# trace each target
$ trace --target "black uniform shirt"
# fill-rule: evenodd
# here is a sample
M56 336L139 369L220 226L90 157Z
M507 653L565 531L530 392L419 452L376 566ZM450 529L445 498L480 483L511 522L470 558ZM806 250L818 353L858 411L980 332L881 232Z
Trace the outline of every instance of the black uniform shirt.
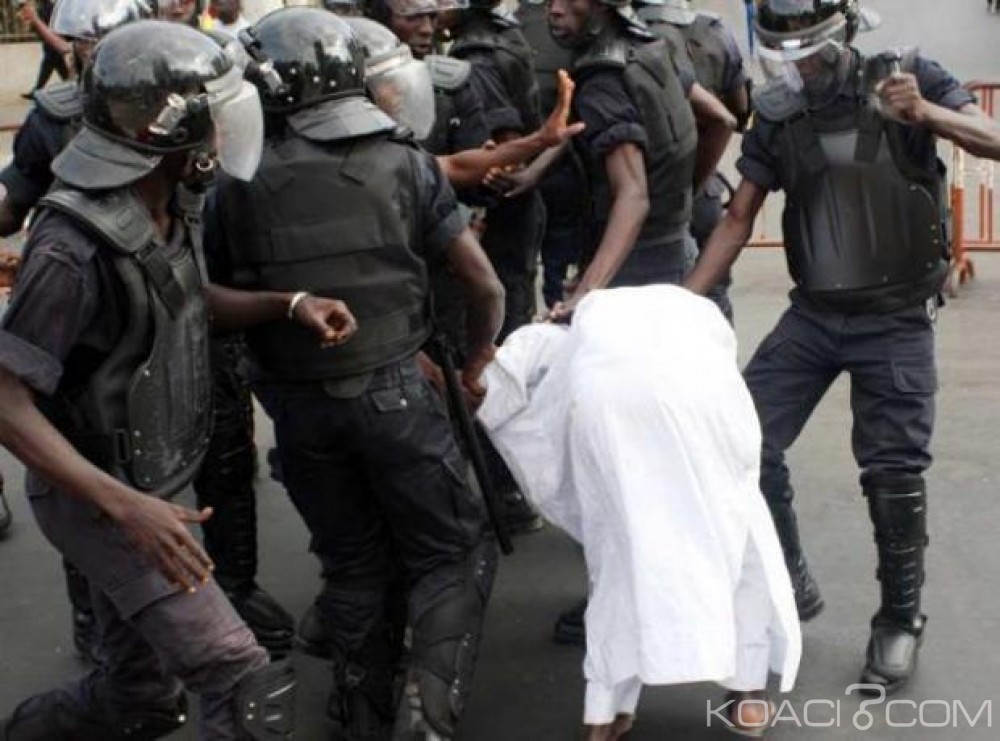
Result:
M576 140L593 160L603 158L621 144L632 143L644 149L647 144L647 136L638 107L627 92L623 70L598 68L593 71L587 70L578 75L573 101L573 108L576 119L585 123L586 127ZM694 81L692 74L677 70L685 94L689 94Z
M741 175L761 187L770 190L780 190L785 187L782 181L780 161L782 126L754 116L753 123L742 138L742 154L737 163L737 168ZM976 102L974 96L962 87L958 81L935 62L917 56L914 63L913 73L917 78L921 93L929 102L957 111L968 104ZM913 160L922 163L928 172L933 172L936 165L935 137L928 129L921 127L904 127L904 145ZM848 83L849 88L828 106L811 113L817 117L837 118L857 109L859 102L852 83Z
M716 21L711 24L710 28L720 41L725 55L725 61L718 91L712 91L723 95L745 87L747 79L743 58L733 33L720 21Z
M526 125L520 112L507 91L501 70L493 55L485 51L474 51L462 57L473 64L472 79L484 106L487 124L491 134L504 131L526 132Z
M442 123L450 128L448 137L450 152L435 152L435 154L451 154L481 147L491 137L491 129L486 115L485 106L471 75L467 81L451 93L455 122L454 129L451 121Z
M19 208L30 209L48 191L54 179L51 169L51 163L62 149L67 139L67 128L69 123L55 120L38 108L34 108L28 115L14 139L12 162L0 172L0 182L7 188L7 198Z

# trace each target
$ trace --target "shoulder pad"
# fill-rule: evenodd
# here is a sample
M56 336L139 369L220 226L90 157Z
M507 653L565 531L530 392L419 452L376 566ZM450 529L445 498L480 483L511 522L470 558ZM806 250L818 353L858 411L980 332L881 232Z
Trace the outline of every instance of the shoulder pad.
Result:
M574 70L580 70L605 67L623 69L627 65L629 48L627 42L618 36L605 42L598 42L590 46L574 63Z
M513 14L498 10L493 10L490 15L490 19L494 26L503 29L515 28L520 26L520 23Z
M753 110L763 119L773 122L783 122L806 110L807 106L804 96L800 93L793 90L784 82L780 80L772 80L762 86L754 87L752 95Z
M131 256L143 249L155 238L152 223L145 210L127 189L122 189L92 194L72 189L59 189L51 192L38 202L40 207L48 208L65 213L86 225L119 254Z
M498 46L498 38L493 34L478 30L464 34L453 43L449 50L449 54L454 57L461 58L465 54L472 51L494 51Z
M706 22L710 25L720 25L722 22L722 16L716 12L704 10L698 10L696 21Z
M465 85L471 75L472 67L471 63L461 59L439 55L428 55L423 59L430 73L432 83L436 89L453 92Z
M61 122L68 122L80 118L83 112L83 98L77 82L63 82L35 92L34 99L38 108L51 118Z

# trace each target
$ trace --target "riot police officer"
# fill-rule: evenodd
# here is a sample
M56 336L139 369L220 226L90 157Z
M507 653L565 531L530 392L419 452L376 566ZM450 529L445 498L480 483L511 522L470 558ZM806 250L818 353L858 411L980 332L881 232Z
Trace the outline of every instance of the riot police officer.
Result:
M290 669L272 664L210 575L211 562L184 525L203 521L212 515L171 504L168 498L189 483L201 463L209 438L211 399L207 316L236 328L265 320L285 324L286 313L312 328L316 342L337 343L349 337L356 323L342 302L324 299L295 300L291 293L241 293L204 285L200 246L202 198L196 196L218 164L236 176L250 178L260 157L262 119L258 96L221 48L201 33L178 24L142 20L115 30L97 46L83 79L85 125L51 165L61 186L42 199L0 335L3 361L0 371L0 440L28 466L27 493L40 527L51 543L87 577L99 626L101 667L73 685L27 699L3 723L0 736L11 741L46 741L57 738L115 739L161 737L185 721L184 687L201 696L200 733L205 738L287 737L295 693Z
M79 129L82 112L82 99L78 80L53 85L34 94L35 107L31 110L15 136L12 161L0 174L0 182L5 190L0 206L0 235L7 236L20 230L28 213L51 186L54 179L50 164ZM148 7L137 0L61 0L56 4L51 21L52 30L71 42L75 69L84 69L96 42L113 29L132 21L149 17ZM64 562L68 596L70 600L73 641L78 654L89 663L97 660L94 651L96 622L90 603L90 589L85 579L70 563Z
M258 78L270 127L261 167L251 184L225 178L216 192L218 232L235 285L345 296L358 316L359 331L349 344L319 353L304 333L264 325L247 333L256 393L272 418L287 490L311 532L311 547L324 564L325 587L316 602L332 640L334 683L327 710L334 731L355 738L381 738L398 718L400 737L451 738L471 679L483 615L495 568L495 547L485 534L483 508L466 485L462 459L438 397L413 359L428 337L428 271L449 267L467 291L469 353L463 370L465 385L472 387L489 358L502 313L502 287L458 212L454 193L431 158L365 96L363 47L342 19L321 9L287 8L270 13L250 31L248 52L269 73ZM396 670L401 656L403 624L398 613L399 584L405 584L412 646L399 713L395 705Z
M694 185L713 171L729 138L732 122L711 95L688 76L678 74L662 41L656 40L629 5L618 0L550 0L547 16L554 40L573 51L577 87L573 110L587 126L575 141L587 170L594 224L592 241L584 246L582 275L572 294L554 306L549 317L562 321L569 319L577 302L592 289L663 282L679 283L694 262L697 251L688 231ZM587 601L582 601L557 619L554 638L557 642L582 643L585 635L583 621ZM707 124L699 138L694 105Z
M564 284L570 268L578 263L582 246L589 231L589 195L582 163L573 148L548 172L537 188L545 206L546 217L545 228L540 250L543 273L542 295L548 309L564 298ZM572 63L573 51L557 44L549 32L545 0L521 0L515 13L526 39L534 53L534 65L541 113L548 114L553 110L557 99L556 82L558 70L570 70Z
M212 441L205 465L193 482L200 507L211 506L216 515L204 525L206 547L216 565L215 576L261 643L277 655L287 652L291 646L293 620L275 599L256 584L257 560L256 496L253 484L256 463L249 388L236 369L240 348L239 336L231 333L212 337L212 364L214 383ZM67 82L36 93L36 108L30 113L15 140L13 161L0 175L8 193L0 203L0 235L18 231L26 215L53 183L51 162L79 128L82 103L78 82ZM112 29L149 15L148 5L138 0L60 0L53 13L52 29L72 42L78 68L82 69L97 41ZM66 563L67 591L72 605L73 643L82 657L94 662L94 618L89 602L89 587L78 571Z
M481 147L490 137L483 100L473 83L471 62L434 53L435 26L438 9L436 0L373 0L369 6L369 16L386 26L404 43L408 45L414 58L425 61L434 87L435 117L432 130L422 141L423 146L433 154L451 154Z
M785 190L784 237L789 271L795 283L790 306L758 348L744 374L757 406L763 433L761 484L781 539L802 620L815 616L824 604L803 557L792 503L793 491L784 455L831 384L842 371L851 375L852 442L875 535L882 603L873 617L862 682L893 692L905 683L914 670L926 622L920 601L927 541L927 499L924 473L932 461L929 451L937 383L933 329L938 291L948 270L947 202L943 167L936 158L935 136L941 136L981 157L1000 158L1000 131L956 80L935 63L911 53L865 56L850 45L859 24L857 0L815 3L810 0L762 0L755 25L760 59L770 82L754 94L755 120L745 135L738 169L743 177L723 221L715 231L687 285L703 293L730 266L750 236L753 221L770 190Z
M750 79L746 74L736 39L718 14L693 10L691 0L642 0L636 3L638 14L652 32L668 43L676 65L689 68L702 86L722 101L737 121L738 131L744 130L750 114ZM692 209L691 230L700 251L723 215L722 199L728 189L726 181L716 171L696 193ZM727 292L732 279L728 275L707 294L717 304L729 321L733 322L733 308Z

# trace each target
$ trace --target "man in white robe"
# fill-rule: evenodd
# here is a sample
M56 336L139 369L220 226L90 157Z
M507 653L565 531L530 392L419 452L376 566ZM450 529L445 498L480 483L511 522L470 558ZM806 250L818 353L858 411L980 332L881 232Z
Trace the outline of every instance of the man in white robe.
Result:
M581 302L569 328L546 324L524 327L509 337L485 372L487 395L477 414L523 490L546 517L583 544L590 584L587 631L585 724L592 727L591 738L615 738L631 724L641 686L715 680L735 693L735 699L762 698L769 670L780 674L782 692L792 687L802 649L793 595L770 515L758 487L760 431L753 404L737 366L735 335L713 304L680 288L661 285L596 291ZM738 731L762 732L769 717L745 718L732 714Z

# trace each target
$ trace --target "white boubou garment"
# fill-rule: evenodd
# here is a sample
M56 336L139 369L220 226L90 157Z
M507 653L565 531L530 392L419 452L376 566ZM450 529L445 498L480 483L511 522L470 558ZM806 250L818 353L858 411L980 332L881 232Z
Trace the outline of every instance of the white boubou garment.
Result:
M715 680L734 690L763 689L769 669L780 674L782 692L794 685L801 652L801 638L793 594L777 537L758 483L761 435L753 403L737 366L735 335L714 304L678 287L661 285L596 291L579 303L570 328L539 324L521 328L509 337L485 372L487 394L478 416L521 487L545 517L583 544L591 588L586 618L587 648L584 670L588 682L585 723L607 723L619 712L634 713L640 686Z

